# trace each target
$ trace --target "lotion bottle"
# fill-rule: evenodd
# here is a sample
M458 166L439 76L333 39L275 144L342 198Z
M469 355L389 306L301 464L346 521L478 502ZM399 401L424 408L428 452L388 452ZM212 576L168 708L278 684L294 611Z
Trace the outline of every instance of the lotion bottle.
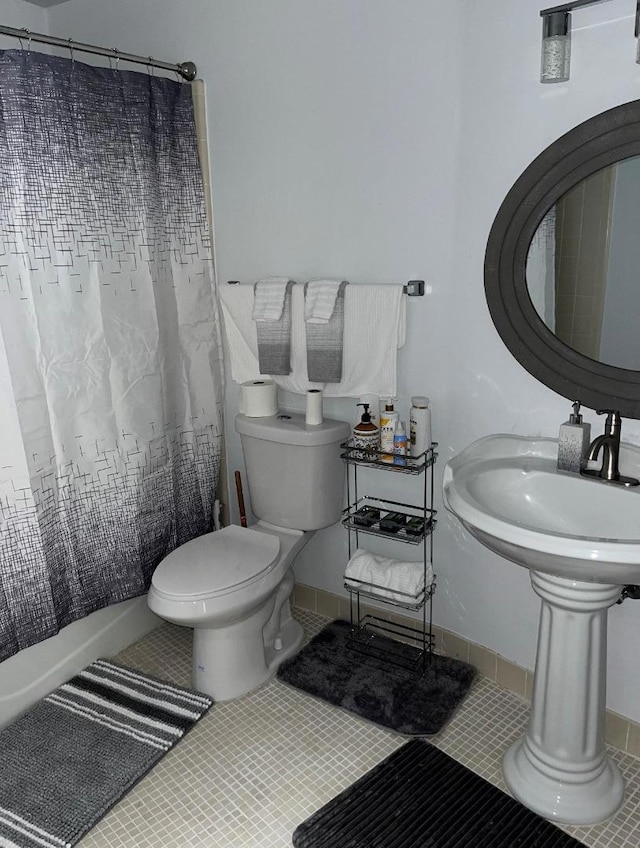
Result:
M393 464L394 439L396 422L398 421L398 413L394 409L393 399L391 398L385 402L385 409L380 411L380 448L382 452L381 458L383 462Z
M410 412L410 456L413 458L419 457L431 448L431 412L429 408L429 398L422 396L414 396L411 400L412 404Z
M379 428L372 422L368 403L360 403L356 406L362 406L364 409L360 422L353 427L353 443L354 447L363 449L355 452L354 455L356 459L377 459L380 442L379 435Z

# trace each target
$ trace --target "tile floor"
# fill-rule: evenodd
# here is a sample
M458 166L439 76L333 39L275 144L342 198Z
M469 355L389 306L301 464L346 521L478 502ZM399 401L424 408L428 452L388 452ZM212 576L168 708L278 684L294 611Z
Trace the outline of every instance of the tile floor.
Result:
M288 848L295 826L405 742L404 738L287 687L275 679L235 702L215 705L183 741L160 762L79 844L85 848ZM431 742L503 789L500 766L501 752L525 729L528 707L524 699L480 678L448 726ZM117 659L132 666L183 685L189 685L191 631L167 624L122 652ZM626 804L608 823L588 828L565 828L586 845L601 848L636 848L640 843L640 759L611 750L627 782ZM310 637L329 620L299 609L296 613Z

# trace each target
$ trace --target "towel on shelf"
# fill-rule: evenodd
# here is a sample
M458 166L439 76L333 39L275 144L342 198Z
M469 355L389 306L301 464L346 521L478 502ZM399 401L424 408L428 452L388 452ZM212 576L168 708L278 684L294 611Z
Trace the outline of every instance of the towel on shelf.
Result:
M334 311L339 290L345 281L337 280L312 280L305 284L305 306L304 317L306 323L326 324L331 318Z
M344 294L347 283L343 281L339 284L336 294L333 309L329 319L323 323L316 323L305 321L307 358L307 374L310 382L331 383L340 383L342 379L343 365L344 311ZM305 314L309 282L305 286Z
M304 285L294 285L291 296L292 321L291 342L292 373L286 376L261 371L258 358L256 323L252 320L253 298L253 285L223 285L219 286L232 379L239 384L265 376L272 376L279 387L287 391L302 394L313 388L322 389L325 397L357 397L370 392L383 396L395 396L397 392L397 350L405 344L406 312L406 298L401 285L369 284L351 284L347 286L344 295L343 373L341 383L310 383L307 372L307 357L304 312Z
M285 277L271 277L257 282L254 286L254 297L252 315L254 321L275 322L280 320L283 312L289 279Z
M277 283L272 286L271 279L255 283L253 312L256 330L260 374L279 375L287 375L291 373L291 328L292 324L291 293L294 281L277 278ZM278 311L281 296L282 302L279 317L274 318ZM269 317L255 318L256 314ZM260 303L256 311L256 302ZM264 297L260 294L264 290Z
M344 575L347 586L402 603L411 603L419 601L424 590L433 583L433 572L431 564L427 563L425 584L425 568L423 562L406 562L380 556L358 548L347 564Z

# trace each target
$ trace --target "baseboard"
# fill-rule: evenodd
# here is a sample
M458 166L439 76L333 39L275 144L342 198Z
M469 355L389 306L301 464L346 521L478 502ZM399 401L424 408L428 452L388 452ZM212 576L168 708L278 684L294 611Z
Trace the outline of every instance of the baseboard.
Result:
M479 673L491 680L499 686L530 700L533 681L533 672L517 665L484 646L472 642L435 624L432 629L436 651L469 662L477 668ZM339 618L350 620L350 599L302 584L296 584L294 591L294 605L332 619ZM612 711L606 710L606 742L616 748L636 756L640 756L640 724ZM415 626L416 619L393 613L387 616L401 625ZM361 611L365 614L374 607L361 606Z

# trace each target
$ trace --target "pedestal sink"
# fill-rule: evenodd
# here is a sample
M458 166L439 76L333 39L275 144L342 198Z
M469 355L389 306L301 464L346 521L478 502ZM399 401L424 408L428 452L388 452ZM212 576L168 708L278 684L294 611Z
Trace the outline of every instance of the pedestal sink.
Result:
M513 795L533 810L551 820L573 824L591 824L605 820L617 810L623 800L624 784L616 765L608 758L604 747L607 609L617 601L625 584L640 583L640 491L556 470L557 440L496 434L476 441L445 465L443 487L445 504L483 545L509 560L530 569L532 587L542 600L530 721L526 735L507 750L503 762L504 778ZM622 444L619 463L623 473L640 477L640 448Z

